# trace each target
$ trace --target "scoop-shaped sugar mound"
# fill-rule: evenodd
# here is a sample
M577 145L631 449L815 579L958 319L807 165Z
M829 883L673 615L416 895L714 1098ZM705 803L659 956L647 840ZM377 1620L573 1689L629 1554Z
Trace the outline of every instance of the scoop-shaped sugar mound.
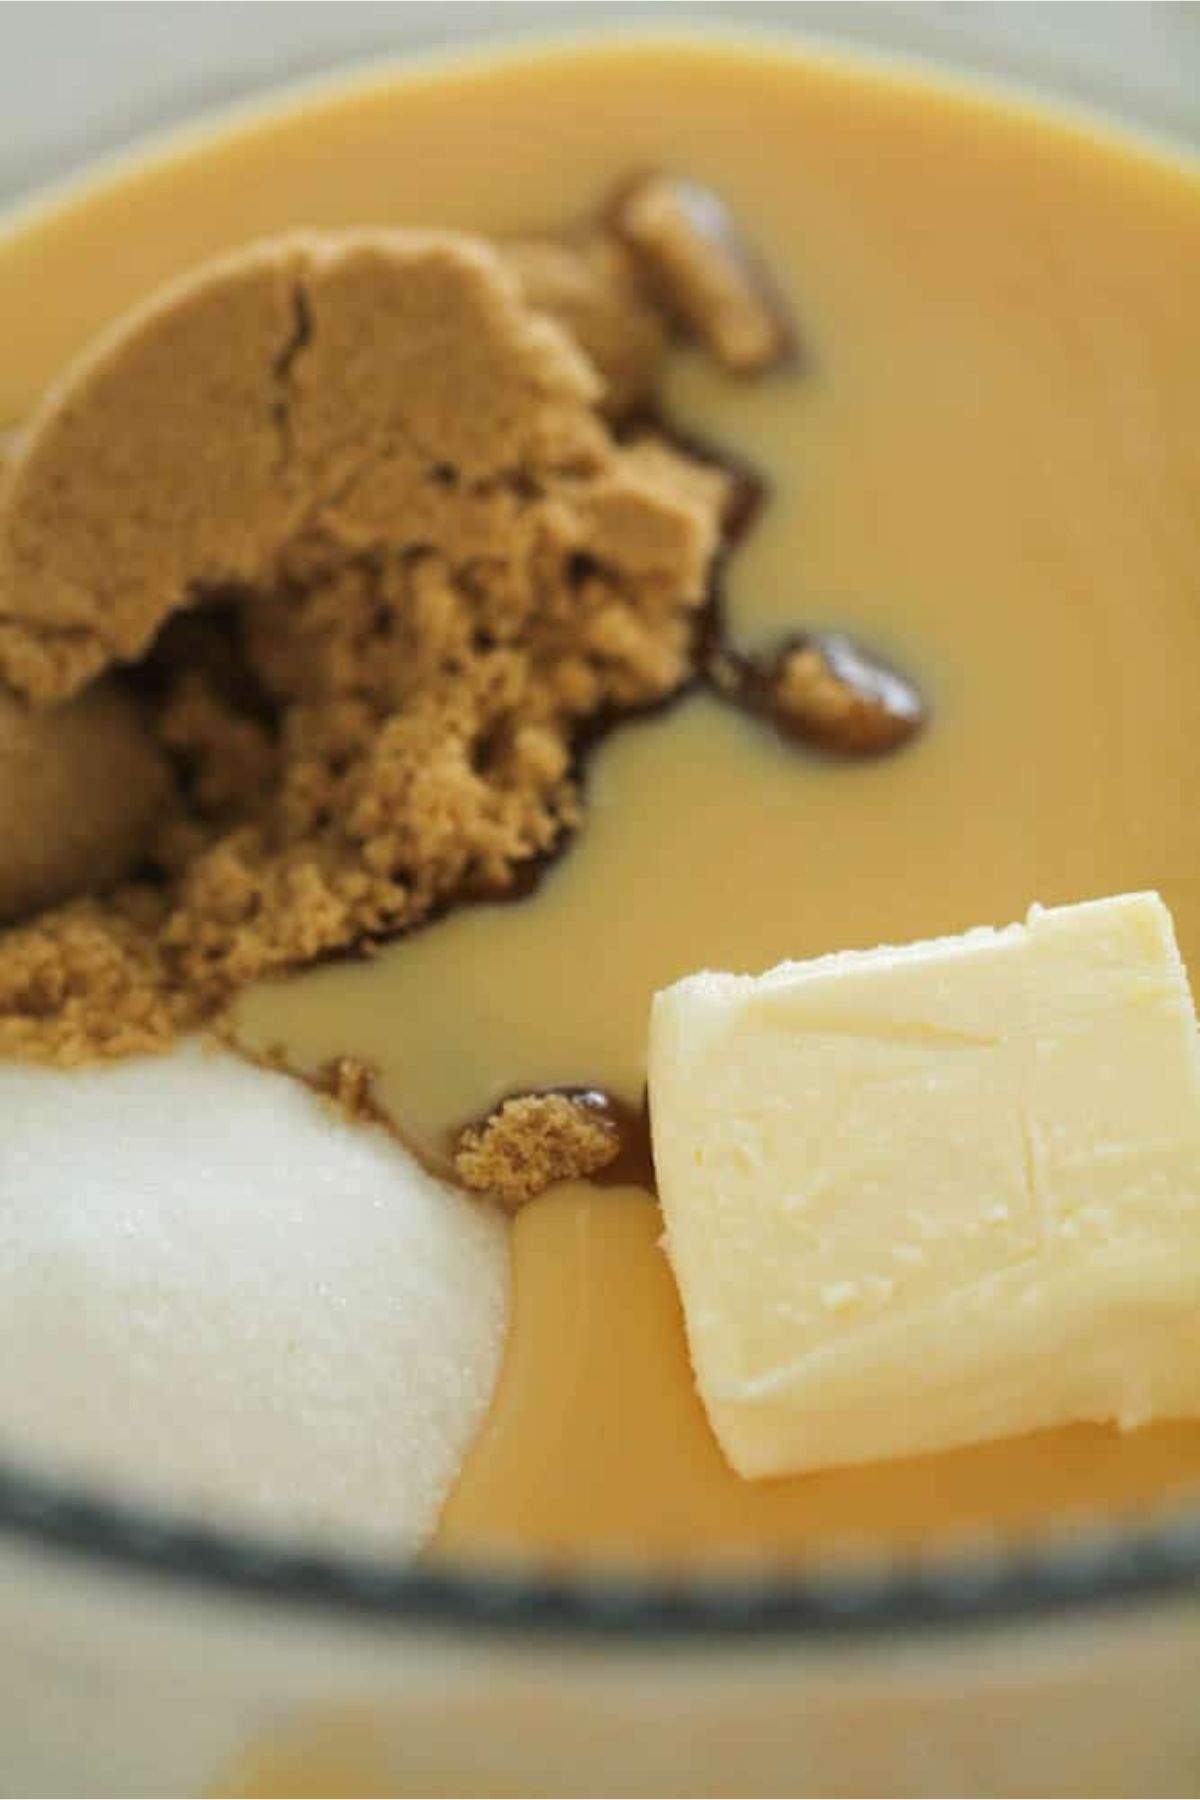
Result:
M397 935L463 898L510 893L526 865L558 848L580 821L579 754L593 723L653 705L689 679L730 489L723 474L645 430L616 437L599 408L603 383L579 345L529 301L494 247L450 234L371 232L277 239L205 268L136 314L70 372L23 433L0 487L0 674L36 705L62 698L110 663L144 658L137 680L177 777L178 795L146 855L148 882L29 921L0 942L0 1053L62 1061L146 1050L213 1016L245 984L369 940Z
M166 1505L212 1521L380 1550L416 1548L425 1540L492 1394L507 1320L508 1246L500 1215L432 1180L380 1129L347 1125L301 1085L189 1042L168 1056L73 1073L0 1066L0 1457L134 1501Z
M602 380L565 331L525 303L516 278L486 243L454 234L379 231L281 237L208 265L131 314L67 373L26 428L5 469L0 496L0 674L35 701L61 699L111 662L138 658L170 613L216 591L270 585L294 540L315 535L345 552L436 550L486 578L517 544L532 553L519 503L555 499L559 518L534 509L544 555L555 543L622 562L620 544L592 546L571 519L573 489L618 477L624 457L597 414ZM665 560L683 600L697 598L713 539L702 527L694 542L667 500ZM662 517L660 497L642 481L641 504Z

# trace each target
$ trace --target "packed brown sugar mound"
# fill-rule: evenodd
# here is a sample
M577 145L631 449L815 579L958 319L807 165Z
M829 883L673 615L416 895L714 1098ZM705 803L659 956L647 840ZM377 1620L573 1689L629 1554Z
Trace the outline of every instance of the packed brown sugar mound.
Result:
M34 708L58 707L113 665L138 665L127 678L175 775L140 880L32 918L0 939L0 1051L70 1061L154 1047L212 1014L245 982L411 927L465 893L502 894L578 820L574 755L581 728L598 715L649 705L682 682L720 531L725 479L653 435L616 441L607 417L644 389L662 334L631 296L632 334L614 333L617 288L630 274L604 258L601 284L551 258L501 254L463 236L379 232L277 240L205 269L126 321L67 376L20 438L0 490L0 677ZM559 313L583 312L610 386L573 336L533 301Z

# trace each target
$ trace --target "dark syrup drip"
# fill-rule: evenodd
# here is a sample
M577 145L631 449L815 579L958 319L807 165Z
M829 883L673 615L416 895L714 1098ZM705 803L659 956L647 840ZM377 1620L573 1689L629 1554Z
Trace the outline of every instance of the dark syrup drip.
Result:
M621 1147L617 1157L591 1178L594 1185L603 1187L634 1186L656 1194L656 1180L653 1156L648 1097L644 1090L639 1105L601 1090L587 1090L590 1104L593 1099L613 1122L619 1134Z
M749 657L720 642L706 670L713 693L746 713L767 720L785 742L843 760L869 760L899 749L922 729L928 718L927 706L911 680L877 654L840 633L814 632L788 635L764 655Z
M621 1146L615 1158L589 1178L594 1185L605 1187L636 1186L654 1192L655 1182L647 1095L644 1090L639 1104L598 1087L560 1085L533 1091L539 1094L561 1094L604 1119L612 1128Z

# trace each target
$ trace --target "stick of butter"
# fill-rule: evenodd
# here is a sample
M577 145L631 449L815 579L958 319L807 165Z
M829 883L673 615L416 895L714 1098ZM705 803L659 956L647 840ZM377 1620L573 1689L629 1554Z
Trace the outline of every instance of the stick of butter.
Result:
M1078 1420L1114 1420L1129 1428L1153 1417L1200 1414L1200 1044L1192 1000L1167 908L1156 894L1136 894L1030 913L1025 925L781 966L759 977L699 973L656 995L651 1021L649 1084L656 1172L697 1384L718 1442L737 1473L754 1478L928 1451Z

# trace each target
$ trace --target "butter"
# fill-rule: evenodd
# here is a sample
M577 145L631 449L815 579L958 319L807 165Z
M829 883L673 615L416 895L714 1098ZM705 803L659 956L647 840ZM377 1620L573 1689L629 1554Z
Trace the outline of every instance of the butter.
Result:
M1087 1419L1133 1427L1152 1418L1200 1414L1200 1036L1168 910L1149 892L1030 913L1024 925L783 965L759 977L698 973L657 994L651 1020L649 1080L654 1152L671 1262L679 1285L696 1381L715 1435L734 1470L750 1478L925 1452Z

